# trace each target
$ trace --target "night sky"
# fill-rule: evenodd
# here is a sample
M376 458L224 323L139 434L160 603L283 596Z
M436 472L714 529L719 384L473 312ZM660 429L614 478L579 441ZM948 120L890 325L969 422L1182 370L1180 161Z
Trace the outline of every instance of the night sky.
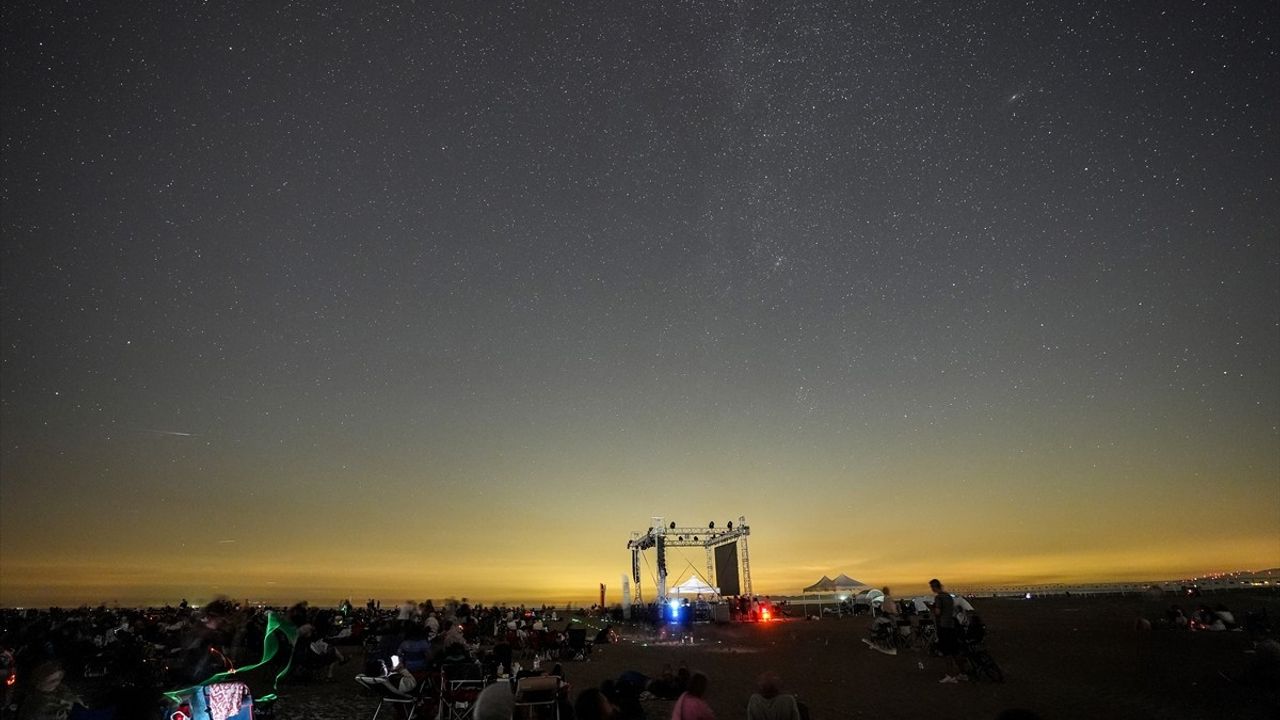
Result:
M785 594L836 572L918 593L936 575L951 585L1159 578L1280 566L1280 7L1276 3L856 2L59 3L21 0L3 4L0 487L0 603L169 601L215 595L334 603L343 597L590 600L605 582L613 602L630 561L625 541L657 515L687 526L747 518L756 591ZM672 575L705 569L701 554L673 554Z

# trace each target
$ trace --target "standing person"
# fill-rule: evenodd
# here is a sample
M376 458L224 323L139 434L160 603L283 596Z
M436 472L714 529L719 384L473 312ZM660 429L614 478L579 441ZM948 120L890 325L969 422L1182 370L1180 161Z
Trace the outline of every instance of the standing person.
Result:
M929 581L929 586L935 594L932 612L937 633L937 647L940 654L953 660L956 668L956 675L945 675L939 682L943 683L958 683L963 676L959 658L959 642L958 627L955 616L955 607L954 598L944 590L940 581L936 578Z
M397 608L397 620L402 626L406 624L411 620L413 615L416 610L416 604L411 600L407 600Z
M690 676L687 688L678 698L672 710L671 720L715 720L715 716L709 705L704 698L708 683L707 677L702 672L695 672Z

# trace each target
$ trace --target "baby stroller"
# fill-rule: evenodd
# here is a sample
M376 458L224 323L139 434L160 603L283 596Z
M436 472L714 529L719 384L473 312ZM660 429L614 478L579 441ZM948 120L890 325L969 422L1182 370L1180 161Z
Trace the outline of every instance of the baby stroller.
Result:
M969 622L961 627L961 658L967 675L974 681L985 679L995 682L1003 682L1004 678L1002 670L987 651L985 645L986 627L980 616L975 613L969 613Z

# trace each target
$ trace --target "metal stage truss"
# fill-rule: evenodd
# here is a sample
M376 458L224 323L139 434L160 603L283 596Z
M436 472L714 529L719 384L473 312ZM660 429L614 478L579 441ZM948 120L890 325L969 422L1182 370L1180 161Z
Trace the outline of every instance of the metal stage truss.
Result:
M747 540L750 530L743 517L739 516L736 522L731 521L719 529L713 521L705 527L679 527L673 522L665 523L663 517L653 517L651 525L645 532L632 532L627 545L632 555L633 603L642 604L640 564L642 551L656 548L657 562L657 600L666 600L667 590L666 585L667 573L665 549L669 547L700 547L705 549L708 579L716 576L713 559L715 548L731 544L738 544L742 582L741 593L751 597L752 590Z

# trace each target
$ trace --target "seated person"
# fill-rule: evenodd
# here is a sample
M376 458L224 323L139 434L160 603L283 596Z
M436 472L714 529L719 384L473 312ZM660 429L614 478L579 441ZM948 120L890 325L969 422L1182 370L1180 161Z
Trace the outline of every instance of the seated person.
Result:
M425 627L416 623L409 623L405 636L395 652L400 658L401 665L421 681L428 669L432 650L430 642L427 638L427 631Z
M765 672L758 678L757 692L750 696L747 707L747 720L802 720L798 704L793 695L780 693L780 680L774 672Z
M708 677L700 672L695 672L690 675L686 690L677 698L671 714L672 720L715 720L715 714L705 699L708 687Z
M646 714L641 702L641 697L650 680L641 673L634 671L625 671L615 681L605 680L599 688L616 710L616 715L619 720L644 720Z
M334 646L328 643L313 625L306 624L299 628L297 643L295 647L295 657L298 667L305 671L317 671L324 668L326 674L326 679L333 679L333 667L346 662L347 658Z
M573 716L578 720L611 720L617 716L618 710L611 702L605 693L598 688L589 688L580 693L573 707Z
M1214 613L1218 620L1222 622L1225 629L1232 630L1238 627L1233 614L1224 604L1220 603L1215 606Z
M688 684L688 667L681 666L679 674L674 672L670 664L664 664L659 677L650 679L645 690L656 698L667 700L676 700Z
M59 662L44 662L31 672L31 690L21 702L17 715L18 720L48 720L52 718L66 718L74 707L82 704L79 696L64 684L65 672Z
M513 717L515 709L513 692L509 683L494 683L484 688L477 697L473 712L474 720L509 720Z
M607 644L616 643L618 640L617 632L613 630L612 625L607 625L599 631L594 640L594 644Z
M455 642L446 645L436 658L439 665L451 665L471 663L472 658L465 645L459 642Z

